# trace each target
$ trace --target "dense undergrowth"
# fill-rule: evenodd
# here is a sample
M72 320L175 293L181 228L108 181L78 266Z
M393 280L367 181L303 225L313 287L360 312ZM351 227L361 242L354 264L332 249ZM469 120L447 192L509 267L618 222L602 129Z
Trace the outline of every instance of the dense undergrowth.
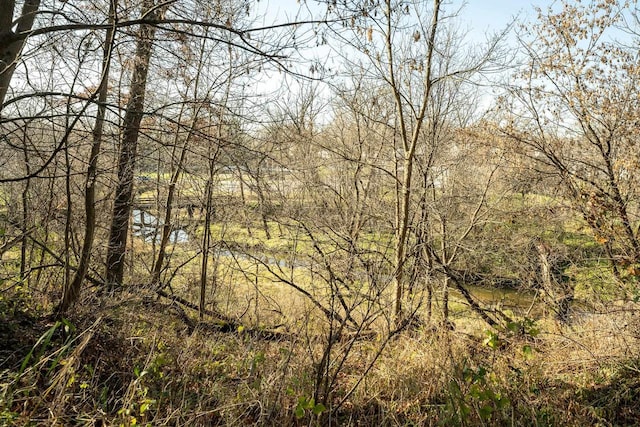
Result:
M322 402L317 402L318 366L328 344L321 333L292 323L279 334L260 333L260 328L223 328L211 321L196 322L197 316L175 302L139 291L103 301L92 295L66 319L56 322L45 316L36 303L24 294L5 294L1 302L0 425L488 425L632 425L640 423L640 360L637 307L631 303L612 306L607 314L579 316L568 326L545 320L524 320L513 330L491 331L472 318L459 321L456 330L423 326L404 331L385 343L377 334L332 343L329 366L319 374L332 376Z
M369 306L366 298L349 313L365 320L367 307L382 307L365 329L338 329L340 322L323 317L319 308L285 282L290 278L314 293L310 295L329 308L329 282L318 286L312 273L305 270L316 248L300 237L292 247L284 228L274 228L271 240L237 227L216 231L216 238L226 242L229 253L218 257L216 283L208 291L208 314L201 319L197 310L197 271L187 263L160 293L134 284L114 294L99 294L99 287L86 288L82 300L60 321L51 316L60 291L53 277L35 289L7 281L0 300L0 425L214 426L219 425L471 426L476 425L640 425L640 305L634 293L637 277L628 276L625 283L615 281L605 256L580 223L572 224L570 213L560 218L557 211L535 213L547 223L543 233L524 215L515 215L500 227L489 224L473 233L474 248L457 268L479 274L468 276L467 288L486 310L504 321L491 329L469 306L461 294L452 288L447 322L442 322L441 290L435 290L432 316L427 318L424 303L416 313L419 320L395 332L388 325L384 295ZM568 261L562 272L574 286L570 319L561 322L542 289L526 285L538 267L530 243L539 234ZM174 263L193 258L188 249L174 247ZM488 283L506 282L519 286L513 290L474 283L477 278ZM356 301L357 276L342 291ZM131 283L144 283L149 271L133 271ZM337 258L334 265L325 266L350 277ZM141 258L148 249L142 241L133 241ZM374 242L377 250L385 245L382 238ZM363 291L373 291L374 281Z

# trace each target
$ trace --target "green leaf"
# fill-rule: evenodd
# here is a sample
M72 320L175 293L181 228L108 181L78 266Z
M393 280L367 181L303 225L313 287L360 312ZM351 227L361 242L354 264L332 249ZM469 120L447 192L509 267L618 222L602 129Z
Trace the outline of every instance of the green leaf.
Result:
M481 389L477 384L473 384L470 389L469 391L469 395L474 398L480 400L483 396L482 390Z
M302 407L298 404L294 412L296 418L300 419L304 417L304 408Z
M477 371L477 373L475 377L476 381L479 380L483 379L486 376L487 372L486 368L484 366L480 366Z
M40 337L36 343L32 348L24 359L21 365L18 375L22 375L32 358L37 362L42 356L49 345L55 332L62 324L59 320L48 330ZM37 353L36 350L39 346L41 348Z
M466 418L467 417L470 415L471 411L470 407L463 403L461 403L460 406L460 411L462 416Z
M306 403L304 405L304 409L313 409L314 405L315 407L315 402L313 398L309 398L311 399L305 399Z
M496 399L494 399L494 402L496 402L498 406L499 409L502 409L506 407L511 403L509 399L508 398L503 396L500 396Z
M76 331L76 327L68 320L64 318L61 321L64 326L64 330L67 336L68 336Z
M454 380L453 380L449 382L449 390L452 395L456 396L456 397L461 395L461 391L460 387L456 381Z
M495 332L488 330L484 333L486 333L487 337L483 342L483 344L488 346L488 347L492 349L498 349L501 343L500 340L498 336Z
M319 415L326 410L326 408L323 404L319 403L314 406L312 410L314 414L314 415L318 416Z
M493 407L492 406L487 404L487 405L482 406L479 411L480 413L481 418L485 419L485 420L489 418L494 411Z
M517 333L519 330L521 326L518 322L508 322L507 324L507 328L512 332Z
M265 361L266 360L265 353L261 351L254 355L254 362L257 363L261 363Z

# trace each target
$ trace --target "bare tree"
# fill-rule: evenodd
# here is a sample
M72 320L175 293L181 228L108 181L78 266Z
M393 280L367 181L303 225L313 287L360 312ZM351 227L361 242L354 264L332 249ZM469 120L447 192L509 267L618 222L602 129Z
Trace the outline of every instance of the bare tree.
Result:
M98 171L98 162L101 150L104 124L105 120L109 73L112 55L113 44L116 30L112 27L106 31L103 50L101 83L98 88L97 113L92 134L92 141L86 174L84 201L85 215L85 226L84 235L79 263L71 283L65 287L63 297L56 311L63 314L78 298L87 273L89 268L96 228L96 191ZM117 6L117 0L111 0L109 8L109 22L115 25L115 13Z
M140 132L140 125L144 112L144 103L149 66L156 27L148 24L142 24L137 37L137 45L134 62L134 67L127 106L123 123L123 130L118 163L118 175L109 240L109 249L107 255L107 271L106 278L108 287L112 289L122 285L123 281L125 261L125 254L129 230L129 220L132 206L134 173L138 139ZM156 6L153 0L144 0L142 7L142 16L160 20L169 4L163 4Z
M426 158L426 163L422 169L422 182L427 179L426 187L433 187L434 165L429 163L440 146L434 142L442 139L443 129L453 126L456 107L449 108L443 101L442 91L455 86L455 82L469 82L473 75L483 70L491 69L499 56L498 43L501 37L497 36L485 47L477 50L472 54L461 52L463 46L452 42L454 30L449 25L452 15L440 0L429 2L423 1L408 3L388 1L361 14L365 17L353 24L354 35L349 41L349 46L363 54L357 60L344 59L350 66L380 84L386 96L392 100L395 110L393 116L388 118L386 125L393 129L394 168L389 170L395 178L394 268L394 313L400 323L404 320L404 306L407 302L408 276L409 258L416 255L409 250L413 245L416 215L416 205L421 196L417 190L419 183L414 174L418 156ZM422 197L422 219L427 221L426 213L433 199ZM439 258L446 266L449 262L448 257ZM441 221L442 231L446 229L446 221ZM426 235L420 236L424 249ZM429 259L428 252L434 252L432 247L423 255Z

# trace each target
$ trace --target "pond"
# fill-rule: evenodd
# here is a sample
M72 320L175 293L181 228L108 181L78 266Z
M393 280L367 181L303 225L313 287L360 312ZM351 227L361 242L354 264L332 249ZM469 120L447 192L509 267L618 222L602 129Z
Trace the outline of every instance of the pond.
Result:
M134 235L143 238L146 243L160 243L163 224L154 215L139 209L134 209L132 213L133 220L132 229ZM172 230L169 236L169 242L175 244L187 243L189 240L189 235L185 230L181 229Z

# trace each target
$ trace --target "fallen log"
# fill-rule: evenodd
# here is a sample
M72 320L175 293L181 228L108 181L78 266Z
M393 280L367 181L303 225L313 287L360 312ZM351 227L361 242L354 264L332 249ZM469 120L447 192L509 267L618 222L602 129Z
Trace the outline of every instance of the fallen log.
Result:
M176 295L172 295L162 290L157 290L156 294L172 301L176 306L176 312L181 319L186 324L189 334L198 330L203 331L223 333L237 333L268 341L289 340L294 336L290 333L274 330L278 327L270 328L253 328L246 326L234 319L221 313L205 308L204 313L217 319L216 321L208 322L203 321L195 322L183 311L182 306L186 307L195 311L200 311L199 307L195 304L187 300Z

